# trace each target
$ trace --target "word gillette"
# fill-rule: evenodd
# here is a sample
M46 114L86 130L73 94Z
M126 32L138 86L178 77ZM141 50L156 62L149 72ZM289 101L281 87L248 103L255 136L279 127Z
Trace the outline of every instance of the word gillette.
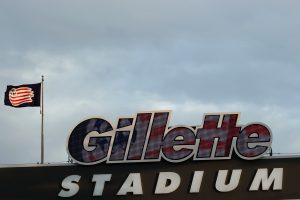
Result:
M250 123L246 125L237 125L239 113L227 113L205 114L201 126L188 126L182 125L168 127L171 111L158 111L156 112L145 112L137 113L134 117L124 118L119 118L116 127L106 120L101 118L91 118L83 121L74 128L68 138L67 143L67 150L70 157L76 162L83 165L92 165L104 162L109 163L150 162L157 162L162 159L171 162L182 162L191 158L194 160L210 160L231 159L233 152L242 159L249 160L257 159L267 152L271 145L272 139L272 135L270 129L265 125L261 123Z

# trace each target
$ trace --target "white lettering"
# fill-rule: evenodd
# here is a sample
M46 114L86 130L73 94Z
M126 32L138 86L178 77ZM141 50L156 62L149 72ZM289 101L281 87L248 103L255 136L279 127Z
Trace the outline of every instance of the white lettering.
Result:
M204 172L202 171L195 171L194 174L190 190L190 193L199 193L200 191L200 189L203 177Z
M92 181L96 183L94 189L93 196L102 196L102 195L104 188L105 182L110 181L111 179L112 174L104 174L100 175L93 175L93 177Z
M141 179L140 173L130 173L126 180L121 187L117 195L126 195L128 193L132 193L136 195L140 195L143 194Z
M241 169L235 169L237 170L233 170L231 176L230 180L228 184L226 184L226 179L228 174L228 170L219 170L217 178L215 188L220 192L229 192L234 190L238 186L242 171Z
M272 172L268 178L268 169L264 168L262 169L258 169L253 181L250 187L249 191L258 191L261 184L262 186L262 190L269 190L273 182L273 190L282 190L283 172L283 168L274 168Z
M179 187L181 180L180 176L176 173L172 172L160 172L158 177L157 186L156 184L155 194L165 194L173 192ZM170 183L168 186L167 183L169 179Z
M82 176L76 175L70 175L63 180L61 185L63 189L62 188L58 195L60 197L71 197L75 195L76 195L79 190L79 187L77 183L78 183L81 177Z

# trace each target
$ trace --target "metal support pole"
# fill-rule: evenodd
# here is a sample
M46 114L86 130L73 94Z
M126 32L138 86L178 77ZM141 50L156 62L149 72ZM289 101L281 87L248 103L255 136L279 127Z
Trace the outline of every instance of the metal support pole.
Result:
M42 74L41 90L41 164L45 163L44 162L44 77Z

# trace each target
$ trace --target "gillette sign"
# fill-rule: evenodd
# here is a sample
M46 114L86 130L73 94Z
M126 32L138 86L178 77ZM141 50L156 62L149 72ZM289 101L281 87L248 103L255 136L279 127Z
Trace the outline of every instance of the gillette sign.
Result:
M204 114L202 125L196 126L181 125L169 127L169 123L171 111L158 111L156 112L144 112L138 113L133 117L120 117L117 122L116 126L102 118L93 118L87 119L79 123L72 131L67 140L67 150L70 157L76 162L83 165L93 165L104 162L109 163L126 163L149 162L157 162L162 159L174 163L178 163L190 159L195 161L204 160L218 160L231 159L233 153L242 159L247 160L253 160L258 158L268 151L271 145L272 139L272 135L270 129L264 124L255 122L244 125L238 125L239 113L226 113Z

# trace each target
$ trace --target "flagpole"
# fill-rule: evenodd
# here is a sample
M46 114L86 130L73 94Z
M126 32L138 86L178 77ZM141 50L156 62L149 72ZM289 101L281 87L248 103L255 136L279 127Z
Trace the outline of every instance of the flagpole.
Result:
M41 89L41 164L45 163L44 162L44 77L42 74Z

